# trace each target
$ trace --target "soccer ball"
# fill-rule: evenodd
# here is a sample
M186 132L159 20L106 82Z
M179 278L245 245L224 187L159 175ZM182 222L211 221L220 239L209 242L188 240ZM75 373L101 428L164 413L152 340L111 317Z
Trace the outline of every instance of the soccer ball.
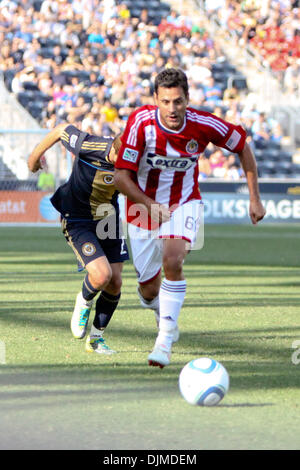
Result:
M207 406L213 406L218 404L223 398L228 391L229 387L229 377L228 373L222 364L213 359L203 357L191 361L184 366L179 375L179 387L181 394L186 401L192 405Z

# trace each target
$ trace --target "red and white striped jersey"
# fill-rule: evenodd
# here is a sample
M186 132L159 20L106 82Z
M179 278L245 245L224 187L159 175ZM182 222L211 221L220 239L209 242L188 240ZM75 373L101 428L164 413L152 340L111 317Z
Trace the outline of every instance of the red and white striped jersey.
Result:
M145 105L134 111L130 116L121 140L122 144L115 167L121 169L128 169L136 173L136 181L140 189L157 202L168 206L181 205L193 199L201 199L198 182L198 157L204 150L209 142L235 153L241 152L245 144L246 132L241 126L237 126L225 121L210 113L201 111L188 107L186 111L185 118L182 128L176 132L164 127L160 120L158 107L153 105Z

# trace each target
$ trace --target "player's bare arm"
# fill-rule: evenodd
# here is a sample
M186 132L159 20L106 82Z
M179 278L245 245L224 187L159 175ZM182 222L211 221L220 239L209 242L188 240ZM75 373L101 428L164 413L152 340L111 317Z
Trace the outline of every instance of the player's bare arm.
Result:
M247 142L246 142L244 147L242 151L238 154L247 180L249 191L249 197L250 201L249 214L252 222L255 226L264 217L266 212L264 207L261 201L260 196L258 184L258 178L257 167L254 155L251 148Z
M28 159L28 167L30 171L34 173L43 167L42 166L40 160L43 154L53 146L57 142L60 140L62 133L69 124L65 123L57 126L45 136L37 146L33 150L30 155Z
M114 182L115 186L120 192L126 196L133 202L144 205L154 221L159 223L168 221L171 217L171 213L167 207L163 205L158 203L154 200L148 196L142 191L138 187L133 180L134 172L130 170L124 169L115 169L114 178Z

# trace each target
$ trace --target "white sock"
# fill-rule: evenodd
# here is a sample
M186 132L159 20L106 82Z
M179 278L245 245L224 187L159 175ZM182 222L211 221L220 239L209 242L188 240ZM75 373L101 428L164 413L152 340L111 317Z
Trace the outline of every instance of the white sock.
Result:
M186 290L186 280L178 281L172 281L164 279L161 286L159 296L160 316L159 333L155 344L163 344L167 349L171 349L174 328L176 328L180 311L184 301Z
M93 325L91 326L90 337L102 337L103 333L104 333L104 329L98 329Z

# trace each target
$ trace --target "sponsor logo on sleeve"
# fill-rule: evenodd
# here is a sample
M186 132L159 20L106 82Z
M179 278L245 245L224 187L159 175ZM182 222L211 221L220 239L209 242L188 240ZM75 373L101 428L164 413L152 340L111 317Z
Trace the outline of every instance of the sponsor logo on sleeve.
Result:
M129 148L125 148L123 155L123 160L124 160L128 161L132 163L136 163L138 158L138 151Z
M74 134L70 136L70 146L73 148L75 148L77 140L78 140L78 136Z

